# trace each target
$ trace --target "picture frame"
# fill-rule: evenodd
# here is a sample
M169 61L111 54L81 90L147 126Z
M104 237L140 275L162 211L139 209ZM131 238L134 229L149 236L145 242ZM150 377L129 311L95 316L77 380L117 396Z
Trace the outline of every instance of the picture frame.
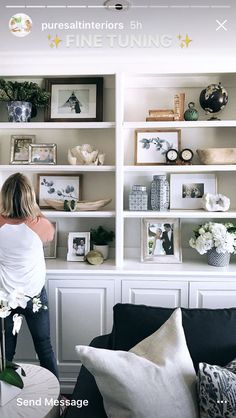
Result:
M49 105L45 109L45 120L55 122L99 122L103 120L103 77L83 77L81 78L49 78L45 80L45 88L50 94L50 100Z
M192 174L170 174L170 209L179 209L196 210L202 208L202 197L204 193L217 194L217 180L215 174L196 173Z
M182 253L180 231L180 220L175 218L143 218L141 225L141 261L146 263L169 264L171 263L176 264L182 263Z
M25 164L29 164L29 146L34 143L36 139L36 135L11 135L10 157L10 164L21 165Z
M54 165L56 164L57 152L57 145L54 143L47 143L49 144L43 143L31 144L29 146L29 164L34 165L34 164L39 165Z
M86 259L86 255L90 250L90 232L73 232L68 234L68 244L67 261L85 261Z
M81 175L66 174L41 173L37 175L37 184L36 195L38 203L40 208L45 209L51 208L50 204L47 201L51 199L63 202L65 199L70 201L73 200L81 200Z
M57 256L57 236L58 232L57 229L57 222L55 221L51 221L52 225L53 224L55 231L53 240L49 242L44 242L43 244L44 258L47 259L55 259Z
M181 147L181 129L136 129L135 132L135 154L134 161L135 165L166 165L166 153L169 149L173 148L180 152Z

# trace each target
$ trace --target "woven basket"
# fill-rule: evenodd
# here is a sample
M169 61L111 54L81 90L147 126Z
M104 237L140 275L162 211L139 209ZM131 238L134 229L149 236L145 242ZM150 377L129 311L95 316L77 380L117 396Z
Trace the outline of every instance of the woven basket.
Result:
M213 248L207 252L208 262L209 265L217 267L224 267L229 265L230 257L230 253L218 253L215 248Z

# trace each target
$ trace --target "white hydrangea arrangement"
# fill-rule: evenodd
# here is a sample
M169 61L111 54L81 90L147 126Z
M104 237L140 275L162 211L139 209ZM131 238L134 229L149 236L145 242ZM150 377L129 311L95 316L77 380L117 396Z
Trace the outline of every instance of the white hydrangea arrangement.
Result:
M211 249L215 248L219 254L232 253L236 253L236 227L231 223L227 223L223 224L219 223L210 222L200 225L197 229L193 231L195 236L194 238L191 238L189 242L190 246L198 251L198 253L202 255L207 253Z

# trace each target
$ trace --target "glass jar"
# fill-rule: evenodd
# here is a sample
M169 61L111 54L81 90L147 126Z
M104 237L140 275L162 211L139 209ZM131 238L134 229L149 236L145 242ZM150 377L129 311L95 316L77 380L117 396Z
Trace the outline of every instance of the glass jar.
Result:
M138 185L133 185L131 191L129 195L129 210L134 211L147 211L148 209L148 196L146 188L146 186Z
M167 180L166 175L155 175L154 177L153 175L153 180L151 183L151 209L153 210L160 211L164 211L169 209L170 199L170 190L169 183Z

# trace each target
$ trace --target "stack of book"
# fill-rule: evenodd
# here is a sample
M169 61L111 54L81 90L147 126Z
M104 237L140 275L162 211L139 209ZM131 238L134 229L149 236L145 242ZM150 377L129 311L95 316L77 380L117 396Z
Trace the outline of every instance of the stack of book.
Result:
M185 98L185 94L183 93L179 93L181 94L176 94L174 97L174 120L176 121L180 121L184 120L184 110Z
M149 110L149 115L146 119L147 122L160 121L179 121L184 120L184 112L185 98L185 94L183 93L179 93L181 94L176 94L174 97L174 110L170 109L153 109Z
M146 118L146 121L173 121L174 119L174 111L171 109L152 109L154 110L149 110L149 117Z

